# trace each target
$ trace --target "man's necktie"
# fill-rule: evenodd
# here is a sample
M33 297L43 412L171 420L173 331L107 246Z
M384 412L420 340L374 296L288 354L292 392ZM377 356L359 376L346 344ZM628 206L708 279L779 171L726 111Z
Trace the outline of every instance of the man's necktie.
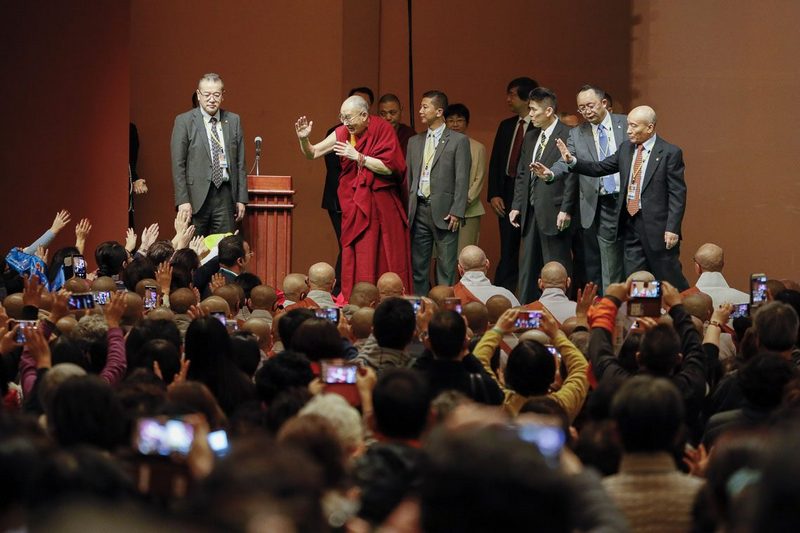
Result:
M518 165L525 133L524 127L526 122L522 119L520 119L516 131L510 155L506 174L509 176L516 177L518 170Z
M629 186L634 188L634 194L628 194L627 205L627 210L631 217L640 211L639 203L640 205L642 173L643 157L643 144L639 144L638 146L632 174Z
M216 128L217 118L212 116L210 120L211 132L211 148L212 170L212 181L215 187L219 188L223 182L223 170L220 163L220 156L223 152L222 145Z
M545 147L547 142L546 134L543 131L541 134L540 140L534 160L534 162L538 162L541 158Z
M600 152L598 159L601 161L610 155L608 134L604 125L600 124L598 127L598 136ZM608 194L616 192L616 183L615 176L618 174L613 174L602 177L602 186L606 194Z
M423 155L423 172L430 176L430 167L435 151L435 142L433 133L428 133ZM430 178L426 181L421 182L420 188L422 195L426 198L430 198Z

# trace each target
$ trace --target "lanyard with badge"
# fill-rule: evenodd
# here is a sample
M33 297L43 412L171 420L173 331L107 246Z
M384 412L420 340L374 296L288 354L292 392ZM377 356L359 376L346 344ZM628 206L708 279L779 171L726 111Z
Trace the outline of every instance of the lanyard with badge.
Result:
M436 145L437 143L435 135L432 135L431 138L432 149L426 158L423 153L423 167L420 179L420 186L430 184L430 177L432 158L433 160L436 150ZM427 145L427 138L426 143Z
M645 155L643 150L641 163L636 167L635 167L632 175L629 181L627 199L630 201L636 200L636 192L641 180L636 178L641 176L640 175L643 168L647 161L647 157Z
M217 130L217 123L210 123L211 131L212 131L211 140L212 143L217 145L218 148L217 155L220 168L224 169L228 169L228 164L226 155Z

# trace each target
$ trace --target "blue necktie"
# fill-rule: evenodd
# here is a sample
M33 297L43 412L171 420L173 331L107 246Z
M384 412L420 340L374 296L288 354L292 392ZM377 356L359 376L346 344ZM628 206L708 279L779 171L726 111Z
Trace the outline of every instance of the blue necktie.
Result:
M609 142L607 132L603 124L598 125L598 135L600 151L599 156L599 160L601 161L613 153L609 151ZM602 177L602 186L606 193L612 193L616 192L616 185L615 176L618 174L613 174Z

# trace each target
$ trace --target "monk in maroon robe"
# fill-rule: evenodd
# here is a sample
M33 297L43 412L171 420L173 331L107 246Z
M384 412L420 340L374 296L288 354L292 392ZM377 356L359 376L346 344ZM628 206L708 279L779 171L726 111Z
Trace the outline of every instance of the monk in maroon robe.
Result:
M342 169L339 180L338 195L342 212L342 231L341 235L342 257L341 287L345 298L349 298L353 285L361 280L373 283L385 272L396 272L406 286L411 286L409 227L407 217L408 186L405 180L405 162L397 136L392 126L378 116L369 116L366 101L358 95L349 98L342 104L340 117L342 124L320 143L313 145L307 140L313 123L302 117L295 124L302 152L311 159L323 156L333 150L341 159Z

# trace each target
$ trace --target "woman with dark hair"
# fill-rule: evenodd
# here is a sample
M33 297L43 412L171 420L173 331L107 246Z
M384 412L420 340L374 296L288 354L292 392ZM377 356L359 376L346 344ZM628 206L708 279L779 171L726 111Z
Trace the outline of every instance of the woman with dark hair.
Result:
M74 255L80 255L81 253L75 246L69 246L57 250L53 255L48 266L48 281L52 284L59 272L63 267L65 258Z
M123 274L126 288L130 291L135 292L137 284L142 280L150 278L155 280L156 274L156 268L151 260L138 254L130 263L125 266Z
M238 368L233 360L230 337L226 328L215 317L201 317L192 322L187 331L185 341L185 355L189 363L188 378L204 383L213 393L223 410L230 416L240 404L255 399L255 387L245 374Z
M115 241L107 241L98 245L95 250L95 259L98 266L98 277L107 276L117 278L123 270L129 257L128 252L123 245Z

